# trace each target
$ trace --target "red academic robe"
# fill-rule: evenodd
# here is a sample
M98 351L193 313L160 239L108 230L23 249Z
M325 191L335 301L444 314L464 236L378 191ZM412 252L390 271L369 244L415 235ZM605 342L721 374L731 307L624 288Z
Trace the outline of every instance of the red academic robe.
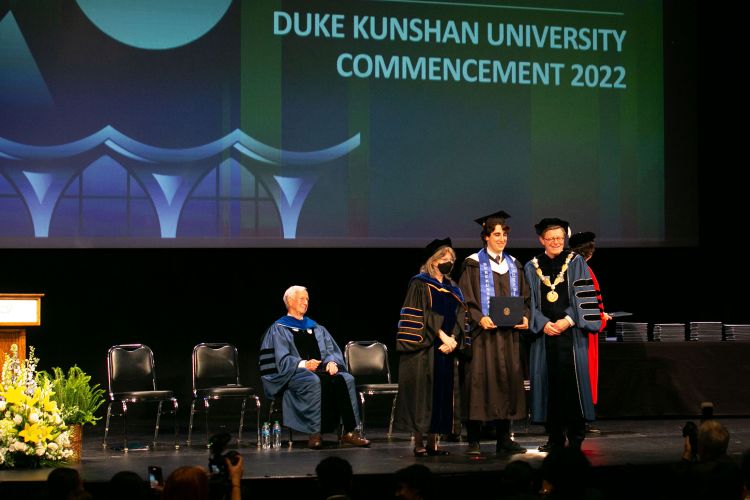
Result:
M596 405L598 396L598 333L589 333L588 357L589 363L589 372L592 397L594 405ZM606 326L606 320L604 314L604 308L599 284L592 269L589 267L590 274L597 294L597 299L601 317L601 327L599 332L605 331Z

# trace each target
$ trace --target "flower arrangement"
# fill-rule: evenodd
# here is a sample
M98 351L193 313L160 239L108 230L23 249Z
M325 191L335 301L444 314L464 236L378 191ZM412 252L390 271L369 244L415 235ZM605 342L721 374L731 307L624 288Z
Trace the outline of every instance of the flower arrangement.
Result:
M26 467L52 464L67 459L71 454L68 430L57 403L52 399L53 393L51 382L47 379L37 377L36 368L38 361L34 354L34 348L30 346L28 358L22 361L18 359L18 347L12 344L10 354L5 355L0 382L0 467L10 468L22 466Z

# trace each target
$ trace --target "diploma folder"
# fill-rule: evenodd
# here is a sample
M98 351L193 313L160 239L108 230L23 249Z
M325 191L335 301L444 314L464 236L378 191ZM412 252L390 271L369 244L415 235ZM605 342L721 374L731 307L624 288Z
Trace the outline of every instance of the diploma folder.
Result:
M522 323L522 319L524 311L524 298L519 296L515 297L501 296L490 297L490 305L489 316L497 327L511 327Z
M623 317L628 317L633 315L632 313L623 311L618 311L614 312L610 312L606 313L609 314L613 319Z

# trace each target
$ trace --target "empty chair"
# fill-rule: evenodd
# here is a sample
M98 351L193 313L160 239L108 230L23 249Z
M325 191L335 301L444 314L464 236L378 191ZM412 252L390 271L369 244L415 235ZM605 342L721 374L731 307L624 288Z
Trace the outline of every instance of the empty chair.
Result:
M388 433L388 437L392 436L395 409L398 391L398 383L392 383L388 358L388 351L386 345L377 341L350 341L345 348L345 357L349 373L353 375L357 383L356 387L360 398L361 406L362 435L364 436L365 428L365 396L382 395L393 395L392 405Z
M112 413L113 405L117 404L120 408L123 419L123 450L128 452L127 421L127 412L129 404L148 402L158 403L156 421L152 446L156 446L159 430L160 418L163 413L174 413L175 443L175 449L179 449L177 415L178 402L171 390L158 390L156 383L153 352L148 346L141 344L127 344L112 346L108 351L107 357L108 379L108 402L103 445L106 449L111 416L118 413ZM163 402L168 402L172 408L163 411Z
M229 398L240 399L242 403L237 443L241 442L244 419L248 399L254 399L254 406L256 413L256 428L259 437L260 429L260 401L253 387L240 385L237 348L233 345L224 343L201 343L194 347L192 355L192 383L193 399L191 404L189 430L187 444L191 444L194 416L197 411L196 406L196 401L201 400L205 415L206 439L207 445L209 440L208 412L211 400L216 400Z

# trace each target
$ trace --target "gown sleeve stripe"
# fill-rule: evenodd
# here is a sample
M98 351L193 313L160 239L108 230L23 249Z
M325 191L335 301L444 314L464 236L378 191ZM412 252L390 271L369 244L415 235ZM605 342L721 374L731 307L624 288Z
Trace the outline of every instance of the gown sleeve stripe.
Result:
M410 307L403 307L401 310L400 314L403 315L415 316L422 317L423 315L423 310L421 309Z
M398 331L397 336L397 340L406 342L410 342L419 343L423 340L423 336L415 333L410 332Z
M401 320L398 324L398 329L405 329L422 330L424 327L424 323L422 322L406 320Z
M278 372L275 359L275 350L272 348L260 349L259 364L260 374L263 375L279 373Z

